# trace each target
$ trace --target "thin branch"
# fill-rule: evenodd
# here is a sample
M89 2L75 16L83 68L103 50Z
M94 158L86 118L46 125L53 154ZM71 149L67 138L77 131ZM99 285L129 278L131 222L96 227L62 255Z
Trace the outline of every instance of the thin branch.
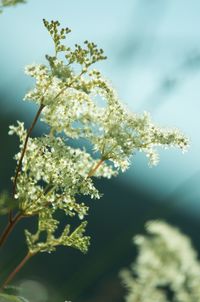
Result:
M16 172L14 180L13 191L13 199L16 191L16 186L18 177L21 167L22 161L24 157L26 151L28 140L33 129L42 111L45 106L41 101L41 104L37 113L33 121L33 122L28 131L26 137L22 151L19 161L18 165L17 166ZM68 87L71 86L76 79L81 76L86 72L84 71L82 71L77 77L72 80L68 86ZM63 87L59 93L55 96L54 100L60 96L64 91L66 88L67 87ZM12 218L10 214L10 221L12 221Z
M13 186L13 198L15 198L16 189L17 181L20 171L23 159L27 148L28 140L37 121L45 105L41 104L33 121L27 133L22 151L16 170ZM21 213L16 214L16 215L13 219L13 212L11 209L9 212L9 217L8 215L9 222L4 231L0 239L0 246L2 246L5 242L10 233L13 229L16 224L23 216Z
M87 176L87 178L92 177L100 166L104 161L103 157L102 159L98 160L100 161L98 162L97 163L94 167L92 167Z
M41 101L41 104L33 121L29 129L28 129L24 144L20 158L17 166L15 175L14 179L13 188L13 198L15 198L16 189L18 177L20 172L23 159L27 148L28 140L32 132L34 127L37 122L40 115L45 105L43 104L42 103L44 96L43 97ZM10 233L14 227L17 221L16 222L14 217L13 219L13 212L11 209L9 212L8 218L9 222L0 240L0 246L2 246L5 241ZM66 88L65 86L56 96L54 99L54 100L62 94ZM85 72L81 72L79 76L80 76ZM69 86L74 82L72 80ZM21 218L23 217L22 215Z
M41 104L37 113L27 133L26 137L22 151L17 167L15 176L14 180L13 191L13 197L14 197L16 190L16 186L18 177L21 167L24 156L26 151L28 140L33 129L39 117L41 112L45 106L46 105Z
M0 238L0 247L2 247L6 240L9 235L19 220L23 217L22 213L18 212L20 213L17 213L13 219L11 220L13 221L9 221L9 222L4 230L4 231Z
M66 89L70 87L75 81L85 73L86 73L85 69L84 72L82 69L81 73L76 76L68 85L63 87L58 93L55 97L54 100L60 96L65 90Z
M27 254L19 264L9 275L5 281L0 289L2 291L12 280L15 276L22 268L26 263L34 254L33 254L29 252Z

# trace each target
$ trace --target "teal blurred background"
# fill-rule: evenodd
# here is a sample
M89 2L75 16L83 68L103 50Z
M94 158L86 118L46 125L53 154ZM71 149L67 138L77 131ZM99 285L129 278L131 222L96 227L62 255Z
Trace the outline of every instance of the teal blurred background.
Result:
M95 65L112 83L124 103L138 113L148 111L152 114L154 121L162 126L180 128L190 139L190 150L183 155L179 150L160 150L161 161L159 166L151 169L147 166L147 160L141 153L135 156L131 168L116 179L108 181L98 181L97 185L105 195L100 201L92 202L90 211L88 233L92 235L92 244L89 253L85 256L74 250L60 248L57 253L49 255L43 254L37 256L20 272L16 279L16 284L28 279L41 284L44 295L31 301L36 302L54 302L68 300L80 302L122 302L124 293L117 275L121 268L130 264L135 254L131 241L132 235L143 231L143 225L149 219L163 218L179 227L192 238L195 246L200 251L199 231L200 205L200 146L199 137L200 121L199 116L200 100L200 2L196 0L128 0L108 1L28 0L27 4L5 9L0 18L0 121L1 138L0 157L0 189L11 189L10 178L15 167L12 158L17 149L17 140L7 136L8 125L18 120L24 120L28 128L37 109L33 104L22 102L23 96L32 85L32 81L23 73L24 65L32 63L43 63L45 54L51 54L52 48L51 40L42 23L42 18L59 20L63 26L72 28L68 44L80 43L86 39L93 41L105 50L108 60ZM23 243L23 229L25 225L32 228L32 222L22 222L18 227L1 253L0 262L3 277L9 269L18 263L25 253L25 247ZM34 135L46 129L40 122L35 129ZM2 225L6 222L2 218Z

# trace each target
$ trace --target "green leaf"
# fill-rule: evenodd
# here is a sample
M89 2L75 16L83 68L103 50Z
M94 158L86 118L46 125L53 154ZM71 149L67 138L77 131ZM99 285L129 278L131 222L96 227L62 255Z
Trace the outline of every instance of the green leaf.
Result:
M8 193L7 191L4 191L0 193L0 215L4 215L6 214L12 209L16 208L17 205L17 201L12 199Z
M0 302L27 302L29 301L21 297L12 295L4 294L0 294Z

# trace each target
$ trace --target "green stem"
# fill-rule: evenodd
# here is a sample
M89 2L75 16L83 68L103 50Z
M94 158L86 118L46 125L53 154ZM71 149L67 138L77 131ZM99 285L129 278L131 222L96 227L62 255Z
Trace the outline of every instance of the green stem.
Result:
M95 173L96 171L99 167L104 161L103 157L102 159L98 160L100 161L98 162L97 163L94 167L92 167L87 176L87 178L92 177Z

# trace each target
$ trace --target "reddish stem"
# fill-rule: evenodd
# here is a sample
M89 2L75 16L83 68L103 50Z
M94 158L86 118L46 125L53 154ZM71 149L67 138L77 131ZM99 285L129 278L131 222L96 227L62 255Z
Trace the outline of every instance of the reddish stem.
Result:
M9 275L3 284L0 290L3 290L12 280L15 276L22 268L26 263L34 254L31 254L29 251L27 254L19 264Z
M43 110L44 106L45 105L41 104L37 113L32 123L32 124L28 130L24 144L22 152L18 163L15 176L14 180L13 191L13 197L14 197L16 190L16 186L19 173L21 168L22 162L23 159L26 151L28 140L31 133L39 117L42 110Z
M27 148L28 140L33 129L41 113L41 112L45 106L46 105L41 104L33 121L29 129L28 130L25 140L21 155L17 166L14 180L13 189L13 198L15 198L15 196L17 181L20 171L23 159ZM2 235L0 239L0 246L2 246L4 242L5 242L8 236L13 229L17 222L24 216L19 213L13 219L13 212L14 211L10 210L8 216L8 218L9 222Z
M8 223L0 239L0 247L3 246L3 245L5 242L7 238L17 223L23 216L20 212L16 214L14 218L10 221Z
M33 129L41 113L41 112L45 106L46 105L41 104L35 117L29 129L28 130L25 140L21 155L17 166L14 180L13 187L13 198L15 198L15 194L16 190L17 181L20 171L23 159L27 148L28 140ZM8 218L10 223L12 223L13 216L13 212L11 209L9 212L9 216Z

